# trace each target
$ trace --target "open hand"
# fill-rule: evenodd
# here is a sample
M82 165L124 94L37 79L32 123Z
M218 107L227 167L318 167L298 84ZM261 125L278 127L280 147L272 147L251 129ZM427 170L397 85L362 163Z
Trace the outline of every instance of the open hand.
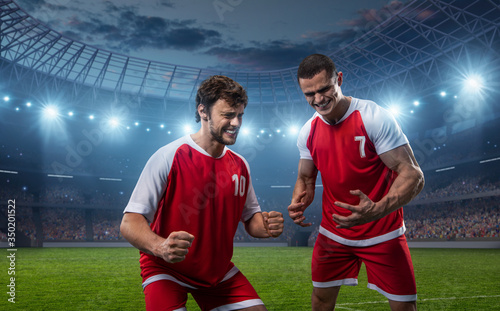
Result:
M339 207L346 209L352 212L352 214L348 216L343 216L335 214L332 215L333 220L338 224L336 228L349 228L354 226L359 225L373 221L383 217L376 209L376 204L362 192L359 190L352 190L349 192L353 195L358 196L360 200L358 205L352 205L340 202L335 202L334 204Z
M302 201L302 200L306 195L307 191L305 191L299 195L296 199L294 203L293 201L288 207L288 210L290 218L294 221L294 223L303 227L307 227L312 225L312 223L304 223L304 220L307 218L304 216L304 212L307 207Z

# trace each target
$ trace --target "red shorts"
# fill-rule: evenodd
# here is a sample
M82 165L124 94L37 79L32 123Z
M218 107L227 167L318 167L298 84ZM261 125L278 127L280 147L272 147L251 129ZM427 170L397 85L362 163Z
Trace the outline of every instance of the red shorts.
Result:
M319 233L314 249L312 261L312 278L314 287L325 288L343 285L358 285L357 279L362 262L366 266L368 281L368 288L376 290L389 299L395 301L417 301L416 286L413 268L409 250L404 235L397 238L368 247L353 247L340 244Z
M186 310L185 306L188 297L187 294L191 294L202 310L212 310L216 308L224 306L224 310L235 310L263 304L253 287L242 273L238 272L232 277L227 280L220 283L217 286L209 288L196 288L184 286L173 280L161 280L155 281L146 286L144 290L146 306L146 311L161 311Z

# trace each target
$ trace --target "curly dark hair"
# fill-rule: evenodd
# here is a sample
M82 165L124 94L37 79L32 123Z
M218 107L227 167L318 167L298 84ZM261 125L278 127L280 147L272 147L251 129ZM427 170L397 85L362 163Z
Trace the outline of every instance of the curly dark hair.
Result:
M313 54L306 57L300 64L298 68L297 75L297 79L310 79L321 72L321 71L325 70L328 77L333 77L338 74L338 72L334 63L329 57L321 54Z
M198 105L203 105L207 109L206 113L210 114L213 105L218 99L223 99L232 106L236 106L242 104L246 107L248 102L247 94L244 88L240 84L228 77L220 75L214 75L203 81L199 87L196 97L196 113L195 111L196 122L200 122L201 120L198 110Z

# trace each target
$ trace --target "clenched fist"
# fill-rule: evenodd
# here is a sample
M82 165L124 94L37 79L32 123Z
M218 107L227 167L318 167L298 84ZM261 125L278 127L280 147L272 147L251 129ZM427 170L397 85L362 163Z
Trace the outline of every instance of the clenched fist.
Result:
M283 231L284 225L284 221L282 213L274 211L270 211L272 212L262 212L263 219L266 230L270 237L276 237L280 236Z
M189 233L184 231L174 231L169 235L167 239L162 242L158 247L154 253L158 257L163 259L169 263L175 263L183 261L188 253L188 250L191 246L193 241L195 237Z

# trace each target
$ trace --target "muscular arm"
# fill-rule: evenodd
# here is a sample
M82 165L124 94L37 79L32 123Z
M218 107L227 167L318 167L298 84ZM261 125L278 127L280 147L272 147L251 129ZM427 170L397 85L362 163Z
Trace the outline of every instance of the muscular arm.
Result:
M381 218L387 215L408 203L421 191L424 185L424 176L414 156L410 146L407 144L379 155L385 165L398 174L388 192L380 201L376 202L371 201L366 195L359 190L351 190L350 193L360 197L360 201L359 205L355 206L339 202L335 202L336 205L350 210L352 214L346 217L334 214L333 218L338 224L338 228L346 228L370 222Z
M292 196L292 201L288 208L289 216L293 219L294 223L304 227L312 225L310 223L304 223L305 217L303 214L305 210L314 200L315 189L315 185L318 171L312 160L304 159L299 160L298 175Z
M396 172L398 175L388 193L377 203L381 209L386 210L388 214L403 206L409 202L420 193L424 186L424 176L413 154L411 147L407 144L385 153L379 156L387 167Z
M173 232L166 239L158 235L151 230L146 219L142 214L134 213L125 213L120 228L122 236L135 247L143 252L162 258L166 261L172 263L178 262L184 260L190 246L194 238L191 234L183 231Z

